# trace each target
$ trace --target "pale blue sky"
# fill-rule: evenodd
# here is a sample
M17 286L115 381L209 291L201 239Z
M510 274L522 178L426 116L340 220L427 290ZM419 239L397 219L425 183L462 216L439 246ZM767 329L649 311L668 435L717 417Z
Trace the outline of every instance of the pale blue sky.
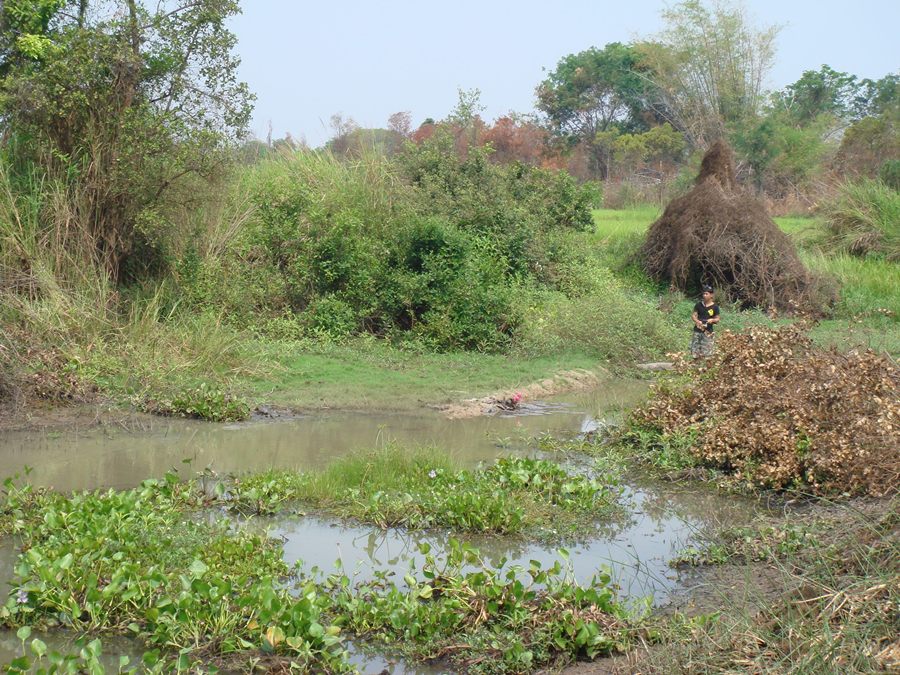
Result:
M251 130L262 139L271 120L274 136L304 137L313 147L322 144L332 135L328 120L338 112L365 127L383 127L393 112L411 111L414 127L427 117L444 118L456 103L459 89L480 89L485 119L492 120L510 110L525 113L534 111L534 88L563 56L594 46L652 35L661 28L660 12L668 3L657 0L555 0L416 2L402 0L309 2L305 1L243 0L244 14L232 22L242 60L240 75L258 96ZM744 3L756 25L783 25L769 87L775 89L797 80L804 70L817 69L823 64L863 77L878 78L900 69L900 0L748 0Z

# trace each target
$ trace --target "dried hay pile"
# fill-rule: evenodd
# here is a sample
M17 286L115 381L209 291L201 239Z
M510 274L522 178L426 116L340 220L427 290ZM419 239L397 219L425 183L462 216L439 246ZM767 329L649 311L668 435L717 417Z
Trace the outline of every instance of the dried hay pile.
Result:
M766 309L777 308L783 311L819 313L832 298L819 280L810 275L801 262L792 243L768 215L762 202L739 188L735 176L732 151L723 141L717 141L705 155L694 187L685 195L671 201L660 218L652 224L639 255L648 274L655 279L668 282L680 290L693 293L704 283L725 289L733 301Z
M900 368L888 358L869 351L847 354L815 347L800 327L792 326L779 329L753 328L742 334L725 334L717 354L708 361L709 369L699 370L684 362L677 369L690 380L686 386L658 386L648 402L633 413L631 422L667 434L700 430L692 452L705 463L768 488L805 487L818 494L839 493L886 495L900 488Z

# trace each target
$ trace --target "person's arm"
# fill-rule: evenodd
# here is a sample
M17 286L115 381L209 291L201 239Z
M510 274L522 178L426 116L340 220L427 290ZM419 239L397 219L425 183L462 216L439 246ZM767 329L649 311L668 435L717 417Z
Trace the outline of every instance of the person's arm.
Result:
M692 313L691 317L696 327L701 330L705 330L704 323L699 320L698 311L695 309Z

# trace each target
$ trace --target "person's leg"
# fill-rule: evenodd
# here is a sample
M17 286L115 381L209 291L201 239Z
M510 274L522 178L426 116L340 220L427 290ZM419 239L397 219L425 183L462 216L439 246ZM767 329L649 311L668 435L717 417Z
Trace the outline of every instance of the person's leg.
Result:
M715 335L707 333L701 335L702 342L701 351L701 355L705 358L711 357L714 353L715 349Z
M696 331L692 331L692 335L690 345L690 349L691 355L694 359L698 359L702 357L702 334Z

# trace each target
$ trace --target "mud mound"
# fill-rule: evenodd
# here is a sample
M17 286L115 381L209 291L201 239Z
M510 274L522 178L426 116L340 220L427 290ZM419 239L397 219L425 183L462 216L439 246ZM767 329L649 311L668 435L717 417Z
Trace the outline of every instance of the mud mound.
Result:
M691 380L687 386L657 387L647 404L633 412L631 422L665 434L696 435L692 451L704 463L766 487L780 488L803 486L817 493L860 493L878 496L896 491L900 485L900 368L887 358L870 352L844 354L815 347L800 328L791 326L780 329L754 328L737 336L726 332L707 370L699 370L683 362L678 369Z
M767 309L774 307L787 312L820 313L834 296L821 281L809 274L801 262L792 243L768 215L762 202L739 188L736 184L732 152L724 142L718 141L705 155L694 187L687 194L672 201L658 220L652 224L639 256L649 276L692 294L704 283L727 291L732 300Z

